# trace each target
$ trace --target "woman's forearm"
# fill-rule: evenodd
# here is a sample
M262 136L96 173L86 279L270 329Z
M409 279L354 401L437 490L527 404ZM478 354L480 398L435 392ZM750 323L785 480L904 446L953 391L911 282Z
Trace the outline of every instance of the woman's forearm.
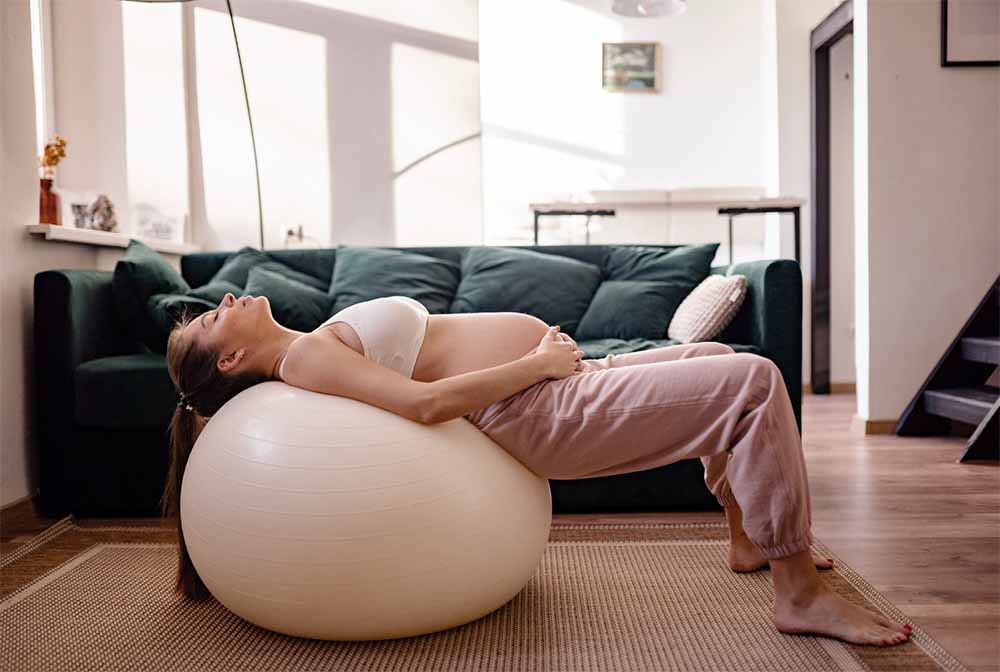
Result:
M521 391L548 378L549 374L538 354L532 353L508 363L441 379L430 383L430 423L445 422L468 414Z

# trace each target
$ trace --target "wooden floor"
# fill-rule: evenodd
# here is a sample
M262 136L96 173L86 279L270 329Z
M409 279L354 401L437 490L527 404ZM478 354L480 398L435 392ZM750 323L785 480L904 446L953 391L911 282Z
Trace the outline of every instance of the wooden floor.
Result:
M813 534L972 670L1000 670L1000 468L994 463L957 463L965 441L960 437L903 438L892 435L862 436L849 431L856 401L853 394L803 395L803 443L807 461L813 507ZM585 514L554 516L554 522L605 520L723 520L722 512L697 513ZM7 515L0 531L0 553L8 552L54 521Z

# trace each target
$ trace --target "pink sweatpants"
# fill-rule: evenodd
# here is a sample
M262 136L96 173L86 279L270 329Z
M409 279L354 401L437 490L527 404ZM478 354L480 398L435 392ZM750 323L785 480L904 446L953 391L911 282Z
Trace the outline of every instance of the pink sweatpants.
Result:
M582 361L583 371L562 379L549 379L464 416L534 473L552 479L580 479L650 469L697 456L705 465L705 483L723 507L737 504L742 509L744 530L769 559L779 558L811 548L811 509L806 468L794 412L780 371L771 359L752 353L738 353L718 341L676 345Z

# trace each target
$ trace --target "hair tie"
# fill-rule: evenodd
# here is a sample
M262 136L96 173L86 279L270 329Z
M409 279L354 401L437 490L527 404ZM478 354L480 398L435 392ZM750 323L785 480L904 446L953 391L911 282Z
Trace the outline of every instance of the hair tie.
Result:
M189 402L189 398L182 392L178 395L180 395L180 400L177 405L189 411L195 412L195 410Z

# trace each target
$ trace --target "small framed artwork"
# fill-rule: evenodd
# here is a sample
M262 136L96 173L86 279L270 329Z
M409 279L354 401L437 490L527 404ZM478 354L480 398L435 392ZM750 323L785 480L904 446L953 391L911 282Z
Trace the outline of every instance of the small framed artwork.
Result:
M996 0L941 0L941 41L941 67L977 67L1000 66L1000 3Z
M655 93L661 90L661 48L659 43L651 42L626 42L624 43L603 43L602 72L602 85L604 90L612 92L640 92Z

